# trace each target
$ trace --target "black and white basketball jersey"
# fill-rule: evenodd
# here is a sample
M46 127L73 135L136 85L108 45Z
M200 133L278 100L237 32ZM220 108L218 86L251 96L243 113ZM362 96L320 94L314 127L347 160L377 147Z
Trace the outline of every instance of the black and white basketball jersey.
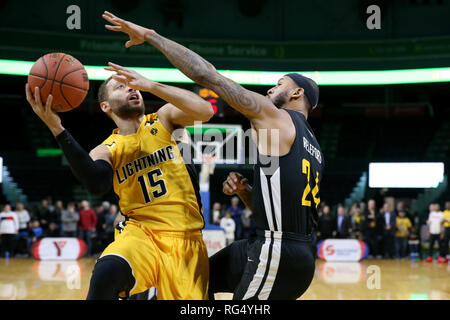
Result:
M254 167L253 206L256 228L260 230L266 230L297 233L307 235L316 230L318 219L317 209L320 202L320 183L323 174L324 160L320 147L309 124L300 112L285 109L291 117L296 129L296 137L288 154L280 157L271 157L257 153L257 162Z

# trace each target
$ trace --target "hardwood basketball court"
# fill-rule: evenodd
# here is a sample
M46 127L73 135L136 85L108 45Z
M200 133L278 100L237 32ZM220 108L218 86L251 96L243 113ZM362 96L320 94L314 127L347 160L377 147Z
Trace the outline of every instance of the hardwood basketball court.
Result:
M450 265L407 260L364 260L360 262L326 262L319 260L316 263L316 272L312 283L308 290L300 299L311 300L399 300L417 299L426 300L450 300ZM85 299L88 291L90 277L96 260L92 258L85 258L75 261L41 261L30 258L15 258L10 260L0 259L0 300L74 300ZM226 293L215 295L219 299L231 299L231 294Z

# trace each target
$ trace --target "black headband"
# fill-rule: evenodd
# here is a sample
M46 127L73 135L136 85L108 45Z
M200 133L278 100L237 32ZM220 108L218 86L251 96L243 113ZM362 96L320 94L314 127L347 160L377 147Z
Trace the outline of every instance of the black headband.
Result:
M314 107L318 104L318 100L319 98L318 93L311 84L310 81L313 81L312 80L300 74L296 73L290 73L285 75L286 76L290 77L299 87L304 89L305 94L309 101L312 107Z

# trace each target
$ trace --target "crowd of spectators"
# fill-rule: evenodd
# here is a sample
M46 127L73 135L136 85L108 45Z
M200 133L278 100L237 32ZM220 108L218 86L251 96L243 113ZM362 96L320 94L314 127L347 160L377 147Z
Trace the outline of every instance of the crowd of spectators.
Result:
M105 201L91 209L90 201L84 200L78 203L72 202L65 204L60 200L53 202L50 197L41 201L39 205L26 207L18 201L13 208L10 204L0 205L0 257L23 257L30 256L30 249L33 243L44 237L77 237L84 240L87 245L87 256L94 256L100 253L114 239L114 229L115 221L120 212L118 206Z
M404 258L410 256L431 262L436 253L438 262L448 262L447 258L450 238L450 201L445 202L443 212L439 203L430 203L428 212L421 216L416 212L410 212L403 201L388 201L378 204L373 198L365 202L355 203L350 207L339 204L333 208L323 202L318 209L317 241L328 239L355 239L364 241L369 247L369 258ZM29 256L31 245L43 237L77 237L86 241L89 256L94 256L102 252L114 238L114 227L120 212L118 206L106 201L92 208L88 200L64 204L60 199L53 204L52 198L45 198L36 206L25 207L22 203L16 203L13 208L9 203L0 207L0 257ZM238 197L232 197L229 204L214 203L211 212L212 223L222 227L225 231L227 245L237 240L248 238L256 230L251 211L241 204ZM434 250L436 243L439 250ZM427 246L427 250L421 249Z
M227 245L236 240L249 238L250 234L252 234L255 229L254 221L252 218L252 212L246 207L241 207L239 198L235 196L231 198L230 205L217 203L216 201L213 205L212 214L212 223L221 226L225 231L226 241Z
M435 243L438 243L437 260L446 264L450 238L450 201L445 202L445 210L441 211L440 203L430 203L428 212L421 216L416 212L410 212L403 201L387 201L381 204L376 203L375 199L371 199L366 202L355 203L349 208L341 204L337 204L336 215L332 214L330 206L323 202L318 211L319 217L317 236L319 240L334 238L341 239L355 239L364 241L369 247L369 258L401 259L409 256L413 258L423 258L430 263L435 257ZM422 252L423 245L428 246L428 251Z
M436 257L438 262L448 263L447 259L450 237L450 201L445 202L443 212L439 203L431 203L427 212L420 216L417 212L410 212L404 201L396 201L392 199L383 203L378 203L373 198L359 203L355 203L350 207L339 204L333 208L324 202L318 207L318 216L317 235L318 241L329 239L354 239L363 241L369 246L369 258L400 259L410 257L417 259L424 259L430 263ZM243 238L248 238L254 229L254 224L251 211L247 208L241 207L239 197L232 197L229 204L214 203L212 213L212 223L221 226L225 231L227 244ZM439 250L434 250L436 242ZM428 248L424 252L421 248Z

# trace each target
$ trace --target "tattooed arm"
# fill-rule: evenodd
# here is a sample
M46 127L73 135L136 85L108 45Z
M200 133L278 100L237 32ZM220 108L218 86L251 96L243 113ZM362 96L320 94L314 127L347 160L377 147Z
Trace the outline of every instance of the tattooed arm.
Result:
M213 65L194 52L183 46L156 33L154 30L145 28L119 18L108 12L105 12L102 17L113 25L106 25L106 29L114 31L119 31L129 34L130 40L126 43L126 47L148 42L164 54L171 63L178 69L195 82L214 91L232 107L237 110L252 121L252 124L258 127L279 127L276 125L258 125L261 120L264 122L268 121L272 122L277 120L283 113L277 108L273 104L268 98L264 96L246 89L237 83L219 74Z
M257 93L247 90L237 83L225 77L218 73L213 65L194 52L179 44L171 40L165 38L155 33L154 35L146 37L146 41L161 51L174 66L195 82L214 91L232 107L240 112L249 119L260 118L279 111L272 103L269 99Z

